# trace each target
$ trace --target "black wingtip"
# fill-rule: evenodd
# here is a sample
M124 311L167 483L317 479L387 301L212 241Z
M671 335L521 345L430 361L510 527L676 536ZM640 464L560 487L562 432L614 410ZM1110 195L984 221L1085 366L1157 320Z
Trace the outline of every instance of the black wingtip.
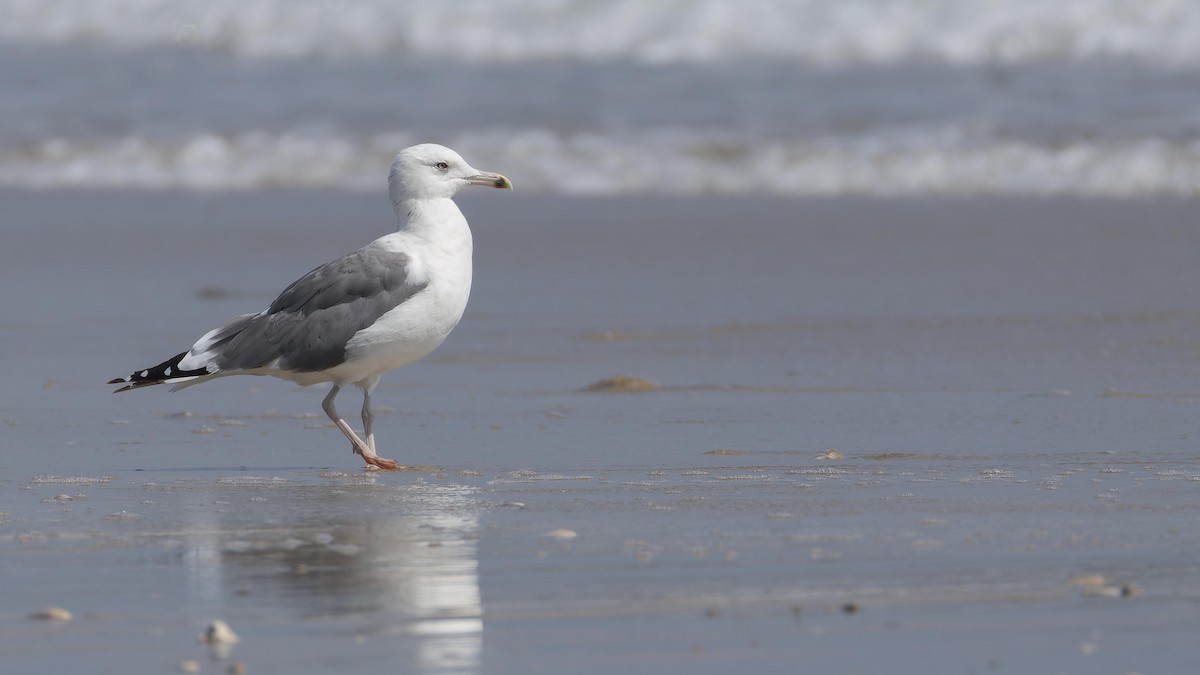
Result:
M169 359L153 367L138 371L127 377L111 379L107 384L122 384L126 385L112 392L117 393L133 389L165 383L184 378L188 379L209 374L206 369L198 369L187 371L177 370L178 365L189 352L182 352Z
M124 378L115 378L107 382L107 384L121 384L125 385L113 391L112 393L118 393L132 389L137 387L138 384L132 383L132 378L128 377Z

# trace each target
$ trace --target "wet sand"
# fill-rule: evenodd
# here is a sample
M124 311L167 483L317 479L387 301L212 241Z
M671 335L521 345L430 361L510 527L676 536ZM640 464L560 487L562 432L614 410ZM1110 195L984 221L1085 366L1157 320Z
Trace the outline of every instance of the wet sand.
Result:
M213 324L265 305L293 277L388 231L392 218L384 198L316 192L231 194L5 192L0 257L0 367L0 652L13 672L175 672L188 660L205 672L405 672L460 673L757 672L1187 672L1199 655L1200 589L1200 233L1196 201L604 199L477 195L462 201L476 233L476 288L464 323L430 360L386 376L376 396L384 455L424 468L400 473L365 473L318 409L322 391L265 379L233 378L172 395L158 389L111 396L103 381L182 350ZM658 384L633 393L585 391L589 385L620 374ZM196 640L214 618L226 621L242 640L223 649ZM47 606L68 609L69 622L28 618Z

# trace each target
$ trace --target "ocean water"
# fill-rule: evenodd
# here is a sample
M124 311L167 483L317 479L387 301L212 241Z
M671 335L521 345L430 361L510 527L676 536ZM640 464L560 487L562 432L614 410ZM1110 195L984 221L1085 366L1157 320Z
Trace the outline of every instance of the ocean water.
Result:
M202 3L132 0L97 2L5 0L0 2L0 186L234 190L292 187L377 191L391 154L408 143L430 140L455 146L475 164L507 172L522 190L564 194L1063 195L1096 197L1193 196L1200 186L1200 6L1187 0L954 0L666 1L463 0L458 2L238 0Z

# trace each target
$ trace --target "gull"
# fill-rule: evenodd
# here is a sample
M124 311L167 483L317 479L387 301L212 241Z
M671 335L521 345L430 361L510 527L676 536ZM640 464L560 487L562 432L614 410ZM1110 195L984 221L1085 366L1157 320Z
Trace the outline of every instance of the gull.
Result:
M472 236L467 221L452 199L463 188L474 185L512 189L512 183L503 175L475 170L458 153L437 144L419 144L398 152L389 172L389 193L400 225L398 230L338 259L318 267L288 286L265 311L239 316L201 336L190 348L159 364L108 382L123 385L116 393L169 382L173 391L220 377L243 374L274 376L305 386L328 382L333 384L321 407L370 468L399 469L399 463L377 455L371 396L383 373L419 360L439 346L463 317L472 282ZM361 438L338 413L333 403L342 387L354 385L363 391Z

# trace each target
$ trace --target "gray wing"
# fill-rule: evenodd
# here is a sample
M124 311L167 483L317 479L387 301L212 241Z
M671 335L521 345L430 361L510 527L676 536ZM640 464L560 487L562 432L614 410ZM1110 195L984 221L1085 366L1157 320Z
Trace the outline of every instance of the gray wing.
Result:
M370 245L311 271L287 287L264 314L240 318L234 323L242 323L241 329L221 346L216 362L221 370L251 369L265 366L278 359L280 367L297 372L311 372L330 368L344 362L347 342L359 331L371 325L380 317L426 288L427 283L411 283L408 276L409 256Z

